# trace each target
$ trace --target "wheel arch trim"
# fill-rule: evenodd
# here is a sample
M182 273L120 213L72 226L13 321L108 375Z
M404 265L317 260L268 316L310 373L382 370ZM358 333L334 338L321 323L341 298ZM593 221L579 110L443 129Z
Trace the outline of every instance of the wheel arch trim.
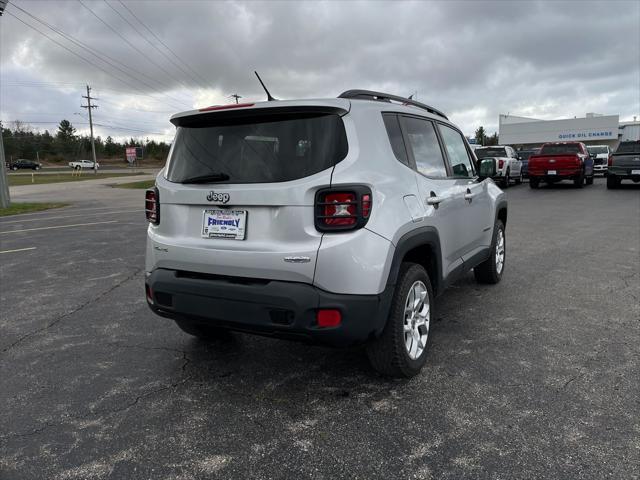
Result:
M430 278L433 288L434 296L437 296L441 291L443 284L441 252L441 247L439 234L436 228L431 226L424 226L411 231L405 234L397 241L387 281L387 286L392 286L397 283L401 264L406 255L412 250L417 248L427 246L432 252L432 259L435 269L435 278Z

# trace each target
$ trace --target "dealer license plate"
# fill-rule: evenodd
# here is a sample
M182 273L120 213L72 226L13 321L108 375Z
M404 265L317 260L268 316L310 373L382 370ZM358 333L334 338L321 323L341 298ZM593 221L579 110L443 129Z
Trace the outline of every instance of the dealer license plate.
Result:
M557 171L555 170L548 170L547 174L550 175L556 175L557 173Z
M631 174L634 175L640 175L640 170L631 170Z
M231 210L204 210L203 215L202 237L207 238L224 238L238 240L244 240L245 234L247 211Z

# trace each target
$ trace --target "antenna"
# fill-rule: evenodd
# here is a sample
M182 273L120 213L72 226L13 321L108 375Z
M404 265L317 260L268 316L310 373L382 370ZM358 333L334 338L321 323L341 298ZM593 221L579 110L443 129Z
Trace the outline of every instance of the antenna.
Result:
M273 97L272 97L270 93L261 79L257 71L254 71L254 72L260 83L262 87L265 91L267 95L267 100L270 101L276 101L277 99Z

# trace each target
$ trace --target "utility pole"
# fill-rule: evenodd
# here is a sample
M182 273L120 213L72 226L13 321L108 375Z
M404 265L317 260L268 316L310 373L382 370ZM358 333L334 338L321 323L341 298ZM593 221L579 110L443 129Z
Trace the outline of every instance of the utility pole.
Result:
M87 105L81 105L82 108L88 109L90 129L91 142L93 162L94 162L94 174L97 174L97 163L95 149L93 130L92 115L92 108L98 108L97 104L92 106L91 101L97 99L90 96L90 92L91 88L87 85L86 87L87 91L87 95L81 97L87 99Z
M10 205L10 195L8 185L6 170L5 155L2 134L3 127L0 121L0 187L0 208L8 208Z
M228 97L230 97L234 98L236 102L237 105L239 103L239 99L242 98L244 98L238 94L233 94Z

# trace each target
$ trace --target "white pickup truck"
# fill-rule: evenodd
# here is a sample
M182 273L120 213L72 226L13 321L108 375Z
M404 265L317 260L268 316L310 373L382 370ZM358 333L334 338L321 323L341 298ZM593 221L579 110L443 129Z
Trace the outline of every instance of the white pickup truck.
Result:
M500 183L502 188L507 188L513 179L517 185L522 183L523 177L522 162L519 158L515 149L509 146L503 146L498 145L477 148L473 151L479 161L490 158L495 160L495 174L492 178Z
M76 161L73 161L68 164L71 168L76 170L83 169L93 169L94 167L94 162L91 160L80 160ZM95 168L99 168L99 163L96 163Z

